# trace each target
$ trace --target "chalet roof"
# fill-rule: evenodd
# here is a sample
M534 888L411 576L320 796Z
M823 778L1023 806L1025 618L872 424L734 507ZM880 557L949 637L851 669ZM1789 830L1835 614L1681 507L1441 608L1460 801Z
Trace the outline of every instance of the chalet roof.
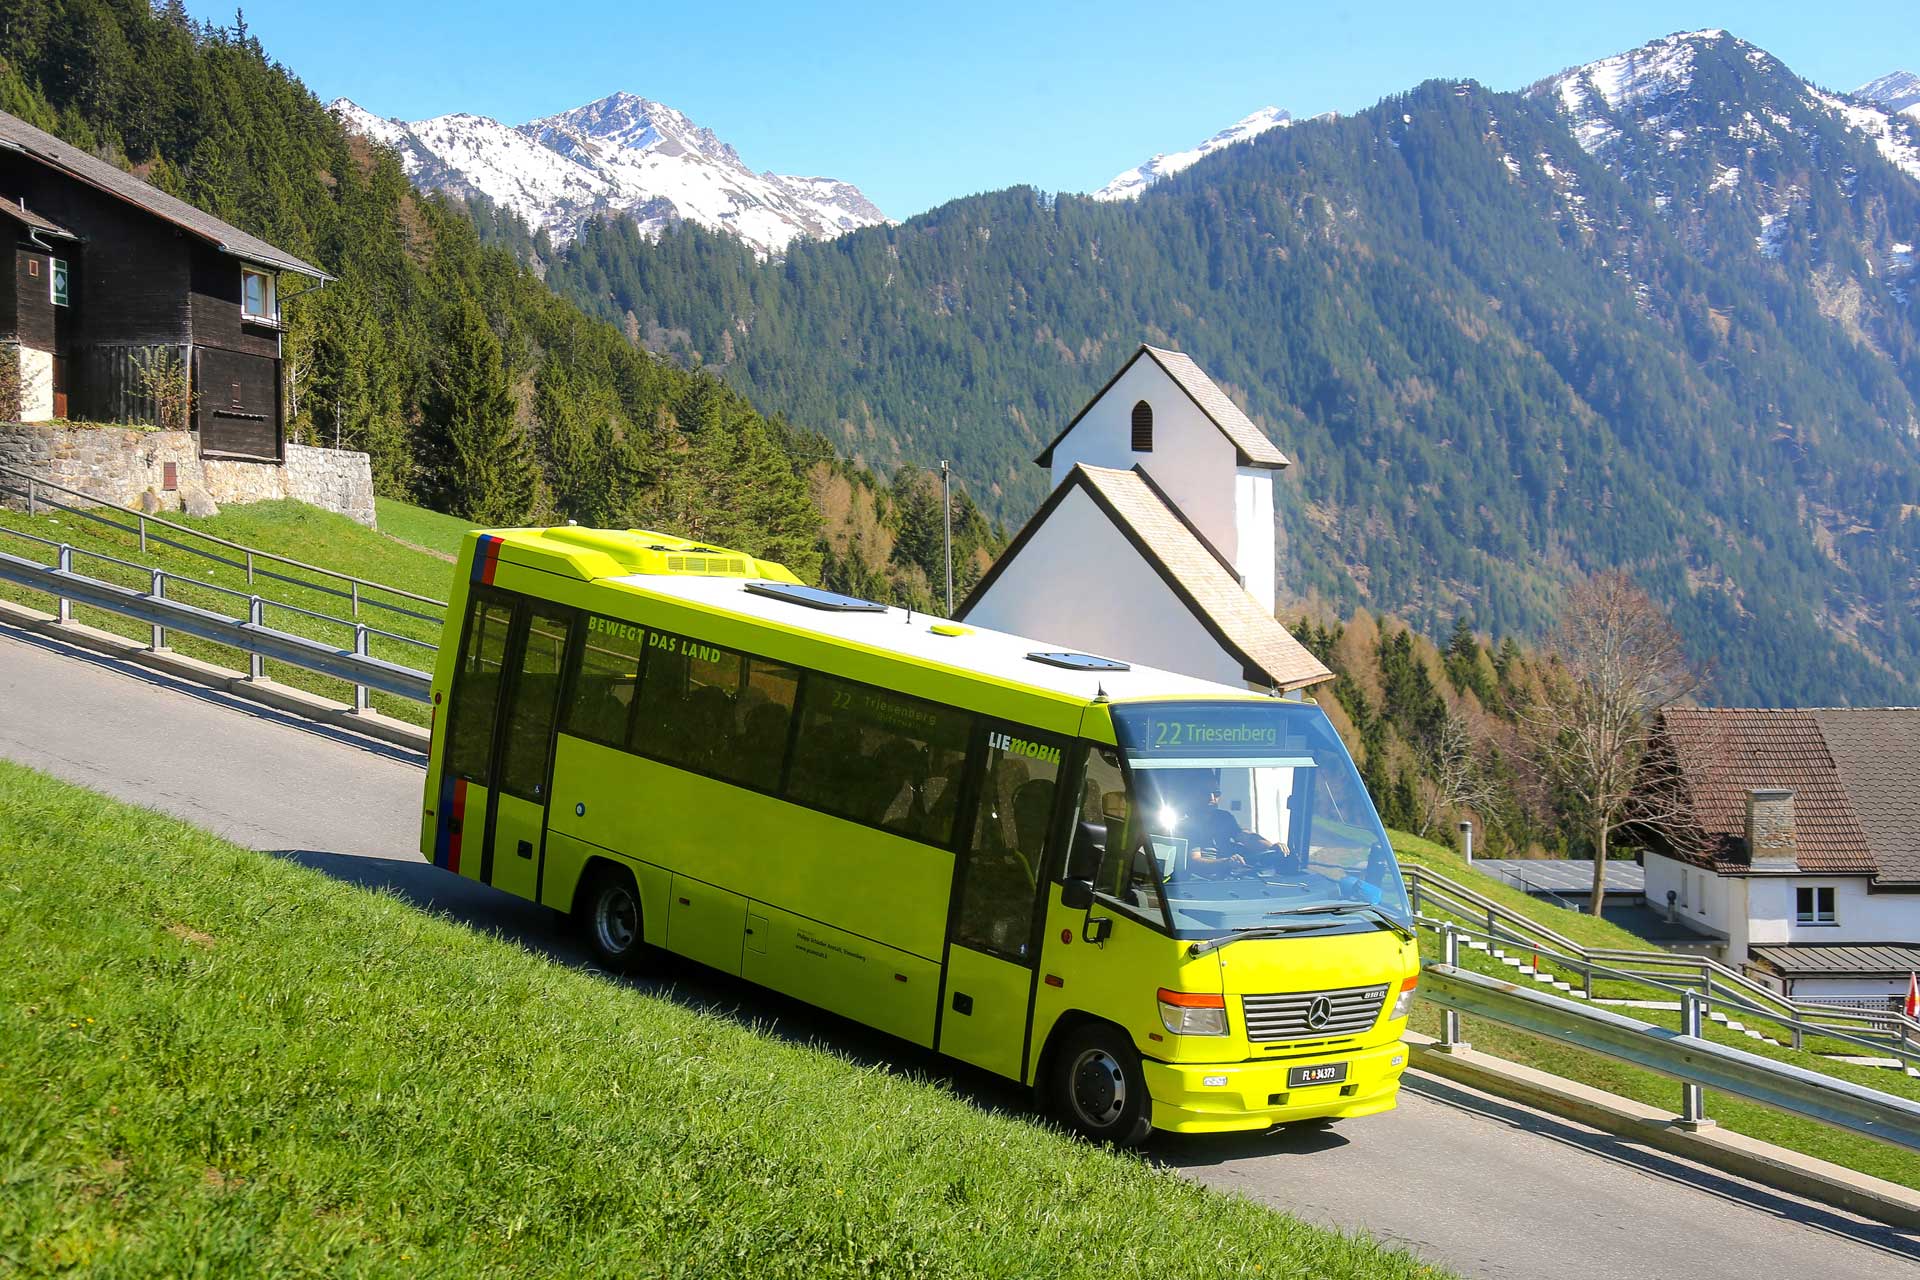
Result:
M1797 862L1802 871L1848 874L1874 873L1879 870L1852 796L1814 712L1798 709L1672 708L1662 713L1656 733L1672 746L1694 821L1707 839L1705 849L1674 849L1680 859L1723 873L1742 873L1752 870L1744 855L1747 793L1754 788L1785 788L1793 790Z
M1799 944L1751 946L1748 953L1753 960L1782 974L1795 977L1902 976L1920 970L1920 944L1893 942L1838 945L1803 945Z
M0 197L0 213L12 218L30 229L41 233L71 240L80 239L74 233L46 218L29 210L18 202Z
M1332 679L1332 674L1247 591L1224 556L1170 502L1141 467L1125 471L1079 464L1020 531L965 601L957 616L965 617L1071 491L1084 491L1226 651L1241 662L1247 680L1288 691Z
M1234 445L1239 466L1279 469L1290 465L1289 460L1203 370L1185 353L1143 345L1135 352L1053 440L1035 460L1040 466L1051 466L1054 449L1115 383L1143 356L1152 359Z
M1836 708L1812 710L1868 842L1879 882L1920 883L1920 708Z
M126 201L209 242L224 253L260 265L325 280L332 278L320 269L81 150L4 112L0 112L0 148L18 151L77 180Z

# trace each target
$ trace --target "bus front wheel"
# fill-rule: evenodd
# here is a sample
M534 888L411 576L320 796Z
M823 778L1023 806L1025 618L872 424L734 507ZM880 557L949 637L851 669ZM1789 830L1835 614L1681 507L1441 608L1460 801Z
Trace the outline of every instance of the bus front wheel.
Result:
M589 948L600 965L614 972L633 973L641 969L646 948L643 936L641 901L632 875L623 868L603 864L596 869L582 894L579 915Z
M1127 1146L1143 1142L1150 1131L1151 1103L1137 1050L1123 1033L1108 1024L1086 1023L1067 1031L1052 1056L1048 1094L1051 1109L1056 1117L1090 1140Z

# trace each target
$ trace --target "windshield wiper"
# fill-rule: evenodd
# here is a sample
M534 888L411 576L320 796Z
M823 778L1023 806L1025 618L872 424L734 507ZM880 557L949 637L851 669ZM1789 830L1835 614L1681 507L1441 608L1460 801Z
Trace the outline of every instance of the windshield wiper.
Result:
M1292 916L1319 914L1338 914L1361 912L1369 914L1408 941L1414 941L1416 937L1414 930L1377 904L1358 902L1342 902L1321 904L1276 910L1267 914Z
M1189 952L1189 957L1198 957L1240 940L1278 937L1316 927L1311 921L1292 925L1257 926L1238 930L1224 936L1200 940L1194 943Z

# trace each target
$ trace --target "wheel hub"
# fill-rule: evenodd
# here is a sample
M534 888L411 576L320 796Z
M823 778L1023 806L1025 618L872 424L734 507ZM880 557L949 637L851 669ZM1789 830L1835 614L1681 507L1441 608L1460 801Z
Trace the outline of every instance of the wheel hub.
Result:
M1127 1104L1127 1085L1120 1064L1104 1050L1090 1049L1083 1052L1075 1061L1071 1077L1072 1102L1081 1119L1090 1126L1103 1129L1117 1122Z
M610 889L602 893L596 905L595 926L602 947L611 954L622 953L632 946L637 934L638 916L637 908L631 896L622 889Z

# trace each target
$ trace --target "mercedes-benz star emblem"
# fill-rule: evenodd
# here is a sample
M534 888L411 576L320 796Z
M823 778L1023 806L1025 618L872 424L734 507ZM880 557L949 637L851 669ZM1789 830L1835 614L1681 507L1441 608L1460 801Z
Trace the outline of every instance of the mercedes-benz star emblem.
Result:
M1310 1028L1317 1031L1323 1029L1333 1018L1333 1008L1331 1000L1325 996L1317 996L1309 1004L1306 1015L1306 1022Z

